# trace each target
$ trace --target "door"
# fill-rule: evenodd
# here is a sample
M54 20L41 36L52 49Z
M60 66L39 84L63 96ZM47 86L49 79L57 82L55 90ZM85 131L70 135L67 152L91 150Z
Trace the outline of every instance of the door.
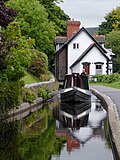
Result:
M85 69L85 71L89 76L90 72L90 63L86 62L87 63L83 63L83 69Z

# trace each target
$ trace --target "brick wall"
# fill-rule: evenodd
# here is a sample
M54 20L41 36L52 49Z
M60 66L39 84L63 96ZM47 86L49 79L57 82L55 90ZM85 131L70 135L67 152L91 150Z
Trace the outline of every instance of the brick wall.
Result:
M81 25L80 21L76 21L72 20L73 21L69 20L67 26L67 40L69 40L72 36L78 32L80 28L80 23Z

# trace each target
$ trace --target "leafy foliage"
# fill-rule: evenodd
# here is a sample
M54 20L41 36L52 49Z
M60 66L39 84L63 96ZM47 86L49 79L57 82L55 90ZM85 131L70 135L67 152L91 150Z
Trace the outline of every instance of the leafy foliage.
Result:
M120 72L120 30L116 31L113 31L111 32L106 36L106 40L105 45L107 48L111 48L113 52L113 54L114 52L116 56L114 60L114 71L116 72Z
M66 34L67 22L69 18L70 17L66 14L64 12L60 7L55 4L58 3L62 2L63 1L53 0L47 0L47 2L43 0L39 0L40 3L45 7L48 14L48 16L49 20L53 22L55 27L56 33L58 35L63 35L65 36Z
M31 128L27 133L27 135L22 144L22 145L24 152L24 156L23 154L24 159L31 160L40 160L38 159L45 160L49 160L51 156L55 154L55 155L59 155L61 149L64 145L65 141L65 138L57 137L56 138L55 131L55 121L53 116L51 115L50 114L50 110L47 114L46 112L44 116L42 119L43 120L38 121L38 123L32 127ZM42 148L41 146L42 143ZM37 135L36 133L37 131Z
M42 74L46 74L48 70L48 59L46 55L46 54L43 53L36 50L35 49L36 56L32 58L32 61L30 67L28 69L31 73L37 77L39 77L39 79Z
M15 82L7 82L5 81L1 82L0 80L0 87L1 85L0 90L0 115L3 115L7 113L10 109L15 107L19 105L20 101L20 97L22 90L21 88L23 87L23 83L19 81Z
M106 37L106 39L105 46L111 48L112 48L113 52L118 56L119 59L120 57L120 30L118 31L113 31L109 33Z
M33 44L34 46L34 42L31 38L27 39L25 37L21 36L20 27L18 23L16 22L12 22L7 28L2 31L3 38L2 39L2 43L0 44L2 49L1 50L0 54L1 58L1 72L3 72L7 75L8 81L15 81L19 80L25 75L23 66L24 67L28 67L31 63L31 59L34 55Z
M24 35L32 38L36 40L35 41L36 48L42 52L44 52L49 56L54 51L54 47L55 31L52 23L48 21L48 15L45 10L45 8L38 2L40 1L34 0L29 1L27 0L10 0L8 3L8 5L13 7L15 9L19 11L19 14L17 18L20 23L22 35Z
M14 61L12 61L12 55L10 58L10 52L11 48L16 47L16 41L15 41L12 39L13 37L10 38L9 36L7 38L7 26L14 18L16 14L15 14L14 10L11 9L6 7L5 6L1 0L0 5L0 14L2 14L1 17L0 22L2 25L2 27L6 27L6 29L1 31L1 39L0 48L1 46L0 55L0 64L1 62L0 71L0 114L3 115L7 113L10 109L15 107L19 105L21 92L21 88L23 87L24 83L20 80L21 78L24 74L23 70L21 70L19 62L18 63L17 61L18 65L14 65ZM10 29L9 33L10 31L9 35L14 35L13 34L12 34ZM15 56L14 59L15 61ZM11 66L10 64L11 62Z
M106 36L105 47L107 48L111 48L113 53L115 53L116 57L114 59L114 72L120 72L120 45L120 7L117 7L114 9L109 13L105 16L105 20L107 21L102 22L102 23L99 27L99 34L105 34Z
M114 74L106 75L96 75L95 77L97 78L97 82L103 83L107 83L120 82L120 74L118 73L112 73Z
M33 103L33 102L36 98L36 93L33 91L29 89L24 89L23 100L24 102Z
M48 96L48 92L43 88L38 88L38 96L44 98L42 99L46 99L50 96Z
M0 55L0 102L0 111L1 115L8 113L8 111L12 108L17 107L20 103L21 98L22 88L24 85L23 81L21 81L21 78L25 75L24 71L24 67L29 66L30 61L32 56L33 56L33 40L29 38L29 39L24 38L26 37L21 36L21 33L19 23L15 22L10 22L14 19L10 19L6 21L6 16L7 18L12 15L11 14L13 15L12 11L4 14L4 18L3 16L0 20L3 20L8 23L4 23L6 24L1 27L5 26L5 28L2 28L1 31L1 39L0 48L1 46ZM0 9L1 12L4 7L5 10L6 9L3 3L4 2L0 2L0 5L1 3L3 8L1 8ZM10 9L7 7L8 10L7 11Z
M18 14L17 20L21 22L20 23L22 35L35 39L35 43L36 49L37 49L41 52L45 52L43 53L47 54L49 63L49 69L53 70L52 69L52 66L54 62L54 57L55 47L54 43L56 34L59 35L64 35L66 32L66 27L67 23L66 23L69 18L68 15L65 14L62 9L55 4L62 1L60 0L46 0L48 1L40 0L30 0L32 1L24 0L9 0L7 3L8 5L19 11L19 16Z
M7 7L5 6L3 2L4 1L0 1L0 26L5 27L11 22L13 21L17 14L17 11L12 9L13 8Z
M116 7L118 8L114 9L109 13L105 16L105 20L107 21L102 22L100 26L99 27L99 32L98 30L99 34L106 34L112 31L113 30L119 30L120 28L120 7Z

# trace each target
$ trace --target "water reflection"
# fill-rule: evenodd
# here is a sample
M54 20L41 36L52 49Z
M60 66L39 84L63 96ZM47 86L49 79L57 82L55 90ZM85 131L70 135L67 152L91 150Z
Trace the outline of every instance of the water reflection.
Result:
M31 112L28 117L27 117L21 121L9 122L5 121L1 121L0 126L0 160L59 160L73 160L73 159L77 160L81 159L88 160L88 158L94 160L99 160L103 159L108 160L112 160L112 153L105 138L104 129L104 121L107 115L106 111L102 108L100 101L93 95L91 103L78 104L74 104L68 105L61 103L61 104L55 101L44 104L42 108L33 113Z
M19 123L15 122L17 123L13 122L1 121L0 126L0 160L21 160L22 158L22 156L20 150L20 144L22 140L21 133L20 135L19 128Z
M59 159L60 160L65 156L65 160L69 159L82 159L87 160L88 158L94 160L101 160L101 156L102 154L102 159L109 160L113 160L112 152L107 145L105 138L104 129L104 123L106 119L107 115L107 114L106 110L102 107L100 102L93 94L92 97L91 103L73 104L65 104L61 103L61 106L60 106L54 110L54 114L56 118L56 134L62 135L60 134L64 133L65 136L66 134L66 144L61 152L61 156L60 154ZM58 158L54 158L57 156L52 156L51 160L55 160ZM100 156L95 156L97 154ZM83 148L85 149L83 151L82 147Z

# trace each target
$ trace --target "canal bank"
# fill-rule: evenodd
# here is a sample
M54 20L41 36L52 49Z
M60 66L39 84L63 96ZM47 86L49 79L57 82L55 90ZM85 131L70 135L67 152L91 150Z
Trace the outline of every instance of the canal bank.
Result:
M36 105L36 108L41 112L36 111L36 113L32 113L31 114L32 110L30 112L29 118L22 119L22 125L21 125L23 130L27 129L28 130L22 134L26 137L24 137L25 146L29 145L27 153L30 153L28 154L24 154L25 158L27 155L28 157L24 159L28 159L29 155L32 157L36 156L36 158L39 154L39 159L41 159L41 154L41 152L43 156L45 155L48 157L50 153L51 160L55 160L57 156L60 160L64 159L68 160L67 159L71 160L76 159L82 159L87 160L88 158L93 160L100 159L101 159L101 156L97 156L102 154L102 159L109 160L113 160L113 157L109 141L108 139L104 139L106 138L108 134L104 134L104 128L106 132L107 131L107 127L103 124L105 124L103 120L104 119L101 108L102 107L101 102L95 97L97 96L92 95L91 100L91 109L88 113L81 118L83 119L76 120L73 127L71 125L71 128L76 127L76 128L73 132L69 134L68 126L70 129L70 119L66 117L65 120L63 117L63 124L61 119L63 115L62 113L61 115L61 103L56 104L54 109L53 101L49 101L47 106L45 106L46 104L42 107L41 105L37 107ZM71 134L77 133L76 130L80 133L80 137L73 137L76 136ZM59 152L54 152L50 150L53 148L53 149L60 148ZM85 139L84 143L82 139L78 139L82 136L82 134ZM61 142L62 140L62 146L57 147L56 144L60 144ZM45 160L49 158L43 157L42 160L43 158ZM32 122L34 119L37 123ZM46 114L46 112L47 111L50 113ZM56 108L60 108L57 111ZM59 143L57 143L58 141L58 137L59 139ZM65 130L66 128L66 132L64 132ZM86 134L90 132L90 134ZM48 139L46 142L46 138ZM33 107L32 109L35 110ZM27 126L23 126L26 125L27 123ZM42 110L43 112L40 111ZM62 112L63 114L63 109ZM34 150L33 148L34 145Z
M97 85L91 85L90 88L93 94L97 96L105 105L108 111L108 117L111 130L113 138L113 140L115 144L119 157L120 159L120 91L119 89L115 89L108 87Z
M27 116L31 113L37 111L37 110L42 108L42 104L47 101L51 100L56 94L57 96L59 86L58 82L57 82L53 76L52 77L49 81L39 82L37 83L27 84L23 87L30 90L30 91L34 91L34 92L36 95L35 101L34 99L33 102L29 103L31 102L26 101L20 102L22 103L18 106L15 107L17 108L11 108L13 109L9 110L8 114L3 116L4 117L0 117L0 120L4 120L7 119L9 121L13 121L20 120ZM48 96L45 98L41 96L38 96L38 92L39 88L44 88L48 90L49 90Z

